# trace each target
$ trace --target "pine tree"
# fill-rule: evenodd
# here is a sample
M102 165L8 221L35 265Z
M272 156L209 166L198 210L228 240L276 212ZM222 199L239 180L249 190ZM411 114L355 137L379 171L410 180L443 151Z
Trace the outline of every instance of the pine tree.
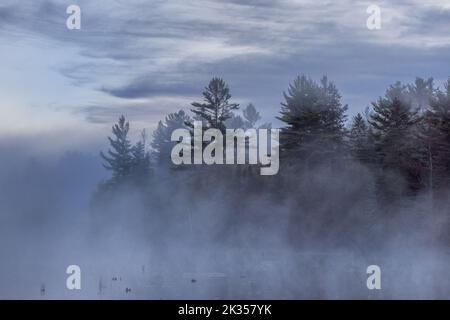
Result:
M243 115L245 120L245 124L244 124L246 128L255 128L256 124L261 118L260 114L252 103L249 103L246 108L243 109Z
M132 147L128 138L129 126L129 122L126 122L125 117L122 115L119 119L118 123L112 127L114 138L108 137L109 142L111 147L106 156L102 151L100 154L104 161L103 166L108 170L112 171L113 181L127 177L131 172L133 165Z
M194 109L190 110L196 115L196 119L202 120L207 128L215 128L225 131L225 121L232 117L232 111L238 109L239 104L228 102L232 98L228 85L220 78L213 78L203 92L204 103L197 102L193 102L192 105Z
M260 114L252 103L249 103L242 111L242 116L232 113L230 118L225 121L226 128L231 129L248 129L252 128L257 129L271 129L271 123L264 123L258 126L257 124L261 118Z
M227 119L224 123L227 129L241 129L246 127L246 123L244 119L239 115L237 115L233 113L230 118Z
M146 182L150 175L150 155L148 151L146 151L146 133L144 129L141 133L141 139L133 146L131 150L132 158L132 173L137 181Z
M156 129L153 134L153 140L151 144L154 151L153 153L155 160L158 165L169 166L172 162L170 157L172 149L176 142L172 142L171 139L172 132L177 129L184 128L188 128L187 124L191 122L191 118L182 110L179 111L166 116L164 122L160 120Z
M390 86L386 93L386 98L392 102L396 97L403 105L408 105L415 115L415 123L408 132L410 133L405 141L405 151L408 155L406 162L406 167L409 167L409 176L413 178L413 183L417 188L423 185L428 185L431 191L433 184L433 172L437 170L434 152L437 137L438 133L435 129L429 113L430 108L430 104L435 95L435 91L433 78L424 79L422 78L416 78L414 84L402 85L399 81L394 85Z
M371 155L370 151L371 147L369 141L369 129L367 125L366 121L359 112L353 119L352 126L351 124L349 139L350 137L350 148L353 158L359 161L364 162L369 162L371 159Z
M404 98L404 91L397 91L395 95L389 88L385 97L380 97L377 102L372 103L373 111L370 115L369 122L373 130L374 147L376 156L376 160L385 173L392 172L399 174L406 179L411 190L417 190L421 185L420 177L421 173L421 167L414 153L416 145L414 135L415 126L419 119L417 115L417 110L413 110L411 106ZM388 189L398 191L392 182L386 182L383 176L381 178L379 188L386 195L390 196Z
M407 85L408 90L408 94L411 99L413 108L417 108L421 113L425 112L429 107L430 103L433 98L435 91L433 78L424 79L419 77L415 79L414 84Z
M343 106L341 103L341 97L335 85L324 76L318 84L311 79L303 75L297 78L289 87L288 92L284 93L285 103L282 103L281 116L277 118L287 124L287 127L283 128L281 132L281 149L283 153L296 158L307 158L314 155L318 158L323 158L324 155L330 156L336 154L341 148L343 143L345 132L344 124L346 117L345 113L347 109L347 105Z
M408 86L403 84L399 81L398 81L394 84L389 86L385 93L385 99L392 102L395 98L401 102L406 105L410 105L412 108L412 102L413 96L408 90Z
M396 96L392 99L386 98L381 98L376 102L373 103L373 112L370 116L369 122L374 129L374 135L377 153L381 162L386 166L394 166L400 162L405 154L405 148L409 145L408 141L411 141L411 130L417 122L417 112L411 110L411 106L401 101Z
M450 178L450 77L443 90L438 90L430 100L430 106L423 116L419 128L418 136L420 144L422 148L421 158L424 165L428 172L428 184L430 191L436 187L448 187Z

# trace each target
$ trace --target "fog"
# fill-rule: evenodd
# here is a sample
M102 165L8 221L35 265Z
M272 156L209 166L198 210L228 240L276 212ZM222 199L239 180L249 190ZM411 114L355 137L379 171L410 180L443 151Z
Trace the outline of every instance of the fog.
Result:
M301 170L288 178L254 176L256 184L230 179L220 184L219 176L242 170L237 167L218 168L201 166L193 171L181 171L170 174L162 169L153 174L150 192L126 186L105 197L95 197L99 182L109 177L96 153L67 152L61 156L43 155L32 157L5 145L1 147L0 187L1 232L0 297L4 299L81 299L212 299L237 298L250 299L349 298L370 299L393 298L449 298L450 286L446 271L449 262L448 247L448 201L445 195L431 202L427 194L407 197L382 207L375 202L374 180L369 169L354 163L339 171L319 166L312 170ZM380 266L382 273L382 290L368 290L366 286L366 267L373 264ZM81 267L81 290L67 290L66 285L66 267L73 264Z

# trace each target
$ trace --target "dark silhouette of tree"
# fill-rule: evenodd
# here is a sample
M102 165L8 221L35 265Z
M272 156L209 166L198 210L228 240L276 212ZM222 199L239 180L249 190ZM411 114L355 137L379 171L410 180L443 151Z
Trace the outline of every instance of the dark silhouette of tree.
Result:
M449 186L450 172L450 77L443 90L439 90L431 97L427 111L424 114L418 127L418 138L419 142L417 146L417 151L420 155L422 162L427 173L427 184L431 192L436 187L444 188Z
M109 142L111 147L108 151L106 156L103 152L99 153L104 161L103 166L108 170L112 171L113 180L119 180L130 175L133 165L133 159L131 142L128 138L129 126L129 122L126 121L123 115L119 119L118 123L112 127L113 138L108 137Z
M158 125L156 129L153 134L153 140L151 144L155 161L159 166L172 167L172 161L170 156L172 148L177 143L171 141L171 135L174 130L182 128L188 128L187 123L191 123L191 119L182 109L180 111L167 115L164 121L159 121Z
M376 156L376 161L384 173L379 180L379 191L389 198L395 194L401 193L400 188L395 182L401 183L398 181L389 181L384 179L389 173L397 174L404 178L411 190L416 190L420 188L421 184L421 167L414 154L415 143L414 134L415 126L419 119L417 115L417 110L413 110L410 103L400 100L401 96L390 95L389 88L385 98L380 97L377 102L372 103L373 107L373 111L370 116L369 122L373 130L374 148Z
M372 152L372 147L370 137L370 133L368 125L366 121L362 115L359 112L353 119L349 134L350 149L353 158L361 162L368 163L372 161L373 156Z
M195 115L194 119L202 120L207 127L208 128L215 128L225 131L225 121L232 117L232 111L238 109L239 104L234 103L230 103L231 95L228 85L220 78L213 78L203 92L203 96L204 102L193 102L191 106L195 107L191 110Z
M289 87L287 93L284 93L285 102L282 104L280 120L287 124L287 127L283 128L281 132L281 150L284 155L293 158L302 159L313 158L318 159L335 154L341 150L345 134L345 124L347 105L343 106L341 102L341 97L335 85L324 76L321 80L319 84L303 75L297 78Z
M411 139L411 131L413 127L417 122L417 112L411 110L411 106L402 102L397 97L392 100L385 98L380 98L378 101L373 103L373 112L370 116L369 122L374 129L374 134L377 153L381 162L386 166L393 166L397 165L405 154L404 148L406 148L408 139Z

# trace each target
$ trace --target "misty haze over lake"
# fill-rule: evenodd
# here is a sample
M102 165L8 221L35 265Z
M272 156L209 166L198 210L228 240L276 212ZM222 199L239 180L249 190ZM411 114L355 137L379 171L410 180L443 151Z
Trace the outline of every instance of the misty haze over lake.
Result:
M450 10L446 1L381 3L382 27L378 31L366 28L368 2L344 0L338 4L288 0L272 1L222 1L218 0L180 1L79 1L82 22L80 30L68 30L65 1L45 0L22 3L7 0L0 3L0 110L3 116L0 135L0 299L335 299L450 298L449 262L450 164L450 77L448 28ZM260 175L260 164L180 165L173 163L171 134L177 129L193 130L193 121L201 121L204 130L217 129L225 135L227 129L259 130L280 129L279 172L270 176ZM81 290L67 290L68 265L81 267ZM381 268L381 290L368 290L366 283L370 264Z

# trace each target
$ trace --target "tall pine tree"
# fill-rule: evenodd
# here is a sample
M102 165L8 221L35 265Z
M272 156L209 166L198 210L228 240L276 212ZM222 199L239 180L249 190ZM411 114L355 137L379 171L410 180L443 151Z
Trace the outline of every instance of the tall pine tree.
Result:
M410 96L413 108L417 108L420 113L424 113L429 108L431 100L433 99L435 93L434 82L433 78L429 78L425 80L425 79L417 77L415 80L414 84L407 85L408 95Z
M349 135L350 148L353 158L361 162L367 163L371 161L373 156L371 152L370 134L368 126L366 121L359 112L353 119L350 130Z
M445 85L443 90L438 90L430 101L428 110L424 114L419 127L418 136L420 144L422 148L421 158L428 173L428 186L431 191L436 187L448 187L450 178L450 77Z
M184 128L188 128L187 124L191 122L191 118L182 110L179 111L166 116L164 121L159 121L158 125L156 129L153 134L153 140L151 144L153 151L154 159L156 163L160 166L165 167L172 167L171 151L176 142L171 141L171 136L173 131L177 129Z
M232 117L232 111L238 109L239 104L229 102L232 96L231 96L229 88L223 79L214 77L209 83L203 92L203 98L204 102L193 102L192 105L194 107L191 111L196 115L195 120L202 120L204 124L207 128L214 128L222 130L224 132L226 127L225 124L226 120Z
M123 115L119 119L118 123L112 127L113 138L108 137L109 142L111 147L108 151L106 156L102 151L100 154L104 161L103 166L108 170L112 171L113 180L119 180L130 175L133 167L133 159L131 142L128 138L129 128L129 122L126 121Z
M326 75L322 78L319 84L303 75L295 79L293 83L289 86L287 93L284 93L285 102L282 103L281 116L277 118L288 125L281 130L281 150L284 156L299 159L322 159L336 155L342 148L345 132L345 124L347 105L342 105L341 100L341 96L333 83L328 81Z
M146 133L144 129L141 133L141 137L139 141L133 146L131 150L132 158L132 174L136 182L146 183L150 177L151 166L150 155L146 148Z
M372 126L375 152L377 162L384 172L380 177L379 182L379 191L383 191L383 195L391 196L394 189L397 194L400 189L390 181L383 179L392 173L398 174L406 180L410 188L416 190L420 187L421 182L420 175L421 168L414 154L415 143L414 134L415 126L419 119L417 115L417 111L412 108L410 99L405 99L405 87L397 85L391 86L387 91L385 97L380 97L377 102L372 102L373 111L370 115L369 123Z
M245 127L248 128L255 128L256 124L261 118L260 114L252 103L250 103L242 110L245 121Z

